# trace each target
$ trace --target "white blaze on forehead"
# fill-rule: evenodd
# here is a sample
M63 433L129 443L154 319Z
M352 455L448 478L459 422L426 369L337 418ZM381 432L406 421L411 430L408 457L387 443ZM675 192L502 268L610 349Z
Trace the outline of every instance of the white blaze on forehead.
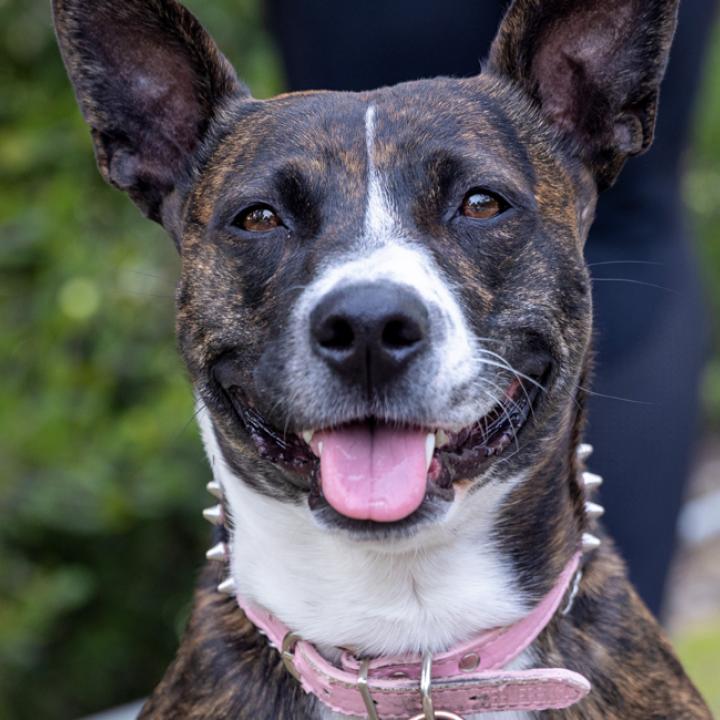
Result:
M365 215L361 237L349 239L348 251L337 257L328 258L319 268L317 277L304 289L295 306L295 351L288 370L291 376L297 378L293 391L310 400L317 400L317 388L328 384L324 368L307 364L307 358L314 357L308 342L307 322L312 311L324 297L340 287L382 281L393 282L414 290L428 308L432 319L430 352L424 363L424 368L433 368L434 378L425 388L425 404L438 408L438 414L449 420L450 410L446 405L454 389L472 381L478 371L477 342L460 303L458 290L441 270L431 252L423 245L412 227L403 227L398 209L387 187L387 177L377 165L377 110L373 104L365 110L365 135L367 155L367 181Z
M366 203L364 223L364 233L366 242L374 243L387 241L387 238L400 234L400 226L395 209L388 193L387 188L383 186L383 178L377 167L376 160L376 109L374 105L369 105L365 114L365 133L367 157L367 180Z

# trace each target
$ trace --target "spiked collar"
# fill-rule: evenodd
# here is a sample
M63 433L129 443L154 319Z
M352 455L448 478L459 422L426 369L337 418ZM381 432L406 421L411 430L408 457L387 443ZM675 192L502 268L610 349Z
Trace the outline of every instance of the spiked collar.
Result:
M582 547L571 557L551 590L528 615L512 625L483 632L441 654L418 656L409 655L363 659L343 650L338 664L329 662L314 646L289 629L277 618L237 592L232 578L221 583L218 589L235 597L239 606L248 618L280 653L285 667L307 692L316 696L321 703L340 714L377 720L462 720L463 715L509 711L537 711L566 708L580 701L590 690L590 683L583 675L565 668L545 668L511 671L504 668L528 648L559 611L565 615L572 606L581 578L580 562L582 553L596 549L601 541L586 532L582 538ZM225 529L221 504L203 511L207 520ZM227 545L223 541L206 553L210 560L227 560ZM584 471L581 481L587 493L603 481L599 476ZM585 508L587 516L596 517L603 513L600 506L587 501ZM211 481L207 489L220 500L223 496L221 485ZM579 460L585 460L593 450L589 445L579 445Z

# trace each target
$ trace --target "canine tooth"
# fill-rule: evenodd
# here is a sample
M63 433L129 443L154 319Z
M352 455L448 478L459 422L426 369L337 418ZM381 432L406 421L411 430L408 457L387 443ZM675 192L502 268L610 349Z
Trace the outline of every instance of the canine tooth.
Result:
M223 542L219 542L214 546L206 552L206 559L214 561L221 561L225 560L226 556L225 545Z
M435 447L436 438L434 433L427 433L425 440L425 449L426 469L429 469L432 460Z
M580 460L585 460L590 457L593 452L593 445L586 443L581 443L577 449L577 455Z
M445 431L440 429L435 432L435 439L436 447L441 448L449 443L449 437Z
M604 507L598 504L593 502L587 501L585 504L585 511L588 517L593 518L598 518L602 516L605 511Z
M314 431L310 430L306 430L301 433L303 439L306 443L306 444L310 445L311 442L314 434Z
M583 533L582 538L582 549L586 552L591 551L596 549L600 546L601 542L599 538L589 533Z
M217 586L217 591L230 595L234 595L236 591L236 585L234 580L231 576Z
M217 481L211 481L207 483L206 488L209 493L218 499L223 499L223 494L222 489L220 485Z
M319 457L322 456L323 448L323 442L321 441L319 441L317 445L317 452Z
M203 517L209 522L214 525L221 525L223 520L222 517L222 509L219 504L214 506L207 508L203 510Z
M586 489L594 489L600 486L603 482L603 478L599 475L586 471L582 473L583 484Z

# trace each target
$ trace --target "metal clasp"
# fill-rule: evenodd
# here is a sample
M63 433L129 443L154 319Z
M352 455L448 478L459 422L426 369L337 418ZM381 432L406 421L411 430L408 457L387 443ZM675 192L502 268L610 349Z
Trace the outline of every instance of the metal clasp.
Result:
M423 713L414 716L409 720L462 720L464 719L452 712L440 710L435 712L431 695L432 675L432 653L427 653L423 658L421 673L420 686L422 701Z
M294 663L294 656L293 652L299 640L301 639L300 636L292 632L288 632L283 638L281 652L281 658L286 669L296 680L300 681L301 679Z

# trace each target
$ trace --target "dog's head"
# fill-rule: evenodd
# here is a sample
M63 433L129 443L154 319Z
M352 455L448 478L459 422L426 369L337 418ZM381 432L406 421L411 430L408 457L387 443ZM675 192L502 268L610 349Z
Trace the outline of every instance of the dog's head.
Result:
M171 233L183 260L178 295L178 339L200 401L208 410L225 462L258 492L309 508L320 525L359 537L435 524L477 487L515 477L567 442L590 336L592 298L582 252L598 190L611 184L628 156L644 151L651 141L659 86L675 24L675 0L515 0L505 17L483 72L474 78L425 80L360 94L308 92L259 101L252 98L196 20L174 0L55 0L55 18L63 55L93 137L101 173Z

